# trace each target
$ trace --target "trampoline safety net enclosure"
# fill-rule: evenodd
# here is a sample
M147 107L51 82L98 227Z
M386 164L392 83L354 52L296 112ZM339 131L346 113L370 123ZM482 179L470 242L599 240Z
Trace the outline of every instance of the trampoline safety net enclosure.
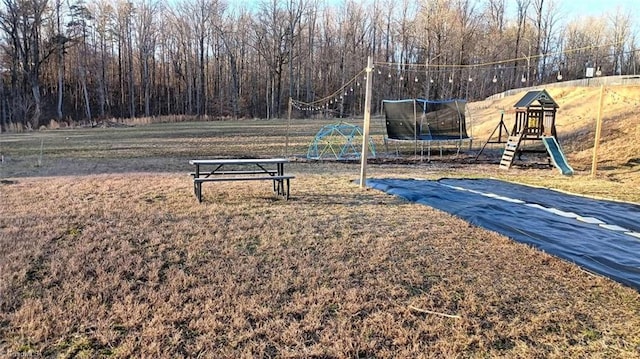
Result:
M422 99L405 99L403 100L383 100L387 135L389 139L413 141L449 141L470 139L467 134L465 121L466 101L458 99L437 101Z

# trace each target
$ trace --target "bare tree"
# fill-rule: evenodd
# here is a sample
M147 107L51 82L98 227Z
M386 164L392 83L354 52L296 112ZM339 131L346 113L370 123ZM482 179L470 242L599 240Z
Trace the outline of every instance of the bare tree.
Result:
M554 80L561 71L564 79L585 77L585 66L597 66L604 74L635 73L638 60L635 56L638 40L633 17L622 9L585 19L572 19L562 24L559 0L516 0L511 10L507 0L401 0L330 1L314 0L263 0L255 10L246 5L229 12L220 0L190 0L180 3L157 0L92 1L0 0L0 60L1 64L0 111L4 128L10 120L36 129L46 117L81 119L110 116L191 115L279 117L286 95L311 101L333 94L362 69L369 54L376 63L374 95L376 99L422 95L432 98L462 97L477 98L508 88ZM331 99L332 110L343 116L357 115L362 109L358 78Z
M63 108L64 86L65 51L66 45L69 40L64 34L62 24L62 19L63 15L61 11L62 7L62 3L60 0L56 0L55 7L56 33L55 38L57 57L57 103L56 112L58 121L63 120Z
M68 25L69 31L73 42L77 43L76 50L76 69L81 90L86 119L92 122L92 118L91 105L89 99L89 90L87 86L88 59L93 56L89 51L89 47L87 43L89 34L88 29L93 18L93 16L82 1L70 6L70 14L71 20Z
M269 88L267 94L268 99L267 118L280 115L282 100L282 87L284 66L292 61L294 44L298 39L297 26L300 21L305 10L306 2L289 0L284 8L277 0L272 0L269 3L265 2L261 4L254 26L254 44L255 48L265 61L269 69L268 84ZM289 92L293 92L291 86ZM289 73L293 72L290 67Z
M56 43L51 41L43 44L41 34L43 23L47 18L48 0L17 1L3 0L3 8L0 12L0 27L8 37L9 45L8 49L11 73L11 95L13 99L14 111L18 111L17 117L23 119L29 118L29 124L36 129L40 124L42 106L40 84L40 70L49 56L56 52Z
M564 54L562 60L563 64L562 68L565 74L569 78L584 78L585 74L585 65L592 66L597 60L602 64L607 57L608 49L605 45L606 37L606 21L602 18L593 17L587 22L580 20L575 20L568 23L565 28L563 35L563 41L562 45Z
M558 31L561 15L559 11L558 3L554 0L534 0L534 6L536 10L536 21L535 21L537 32L536 45L536 49L535 53L537 56L535 61L537 74L535 78L537 82L544 81L548 76L548 58L545 54L556 52L558 43L557 37L559 36Z
M527 14L532 0L516 0L517 8L517 26L513 56L515 58L513 70L513 85L518 86L519 77L518 76L518 65L520 61L516 60L522 56L521 47L522 41L526 34L526 26ZM530 77L528 75L530 63L529 58L531 54L530 50L531 44L530 39L526 39L529 48L527 52L527 66L522 74L522 79L528 82Z
M160 15L162 10L159 2L155 0L141 0L137 6L138 14L135 19L136 22L137 34L140 69L141 83L144 108L144 116L151 116L151 87L152 81L151 74L151 70L154 60L154 56L156 48L158 32L157 21L158 15Z
M613 74L622 74L625 63L625 49L630 47L627 41L631 34L631 14L618 7L613 13L608 16L608 18L610 25L610 29L608 34L609 40L612 45L613 58L612 65Z
M109 79L107 75L111 57L112 54L109 51L110 46L108 46L113 40L113 32L111 20L114 18L114 10L109 1L100 1L90 5L90 10L94 16L97 38L97 55L99 58L99 65L95 80L97 83L98 113L100 117L104 117L106 113L106 107L111 105L111 97L108 93L108 83Z

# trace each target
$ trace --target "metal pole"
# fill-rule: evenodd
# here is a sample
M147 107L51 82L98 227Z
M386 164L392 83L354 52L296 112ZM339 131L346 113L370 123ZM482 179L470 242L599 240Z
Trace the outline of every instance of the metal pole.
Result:
M369 136L370 118L370 114L372 91L372 78L373 62L371 56L369 56L366 71L366 82L365 103L364 114L363 137L363 141L361 155L360 187L361 188L366 188L366 169L368 153Z
M527 66L527 87L531 86L530 79L530 67L531 49L531 42L532 41L528 40L528 47Z

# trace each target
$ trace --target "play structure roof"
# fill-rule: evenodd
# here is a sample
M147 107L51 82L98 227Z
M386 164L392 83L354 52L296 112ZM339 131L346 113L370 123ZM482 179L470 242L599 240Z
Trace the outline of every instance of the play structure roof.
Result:
M546 90L542 89L544 90L531 91L525 94L514 106L516 108L528 108L532 106L536 101L541 106L547 108L559 108L559 106L553 99Z

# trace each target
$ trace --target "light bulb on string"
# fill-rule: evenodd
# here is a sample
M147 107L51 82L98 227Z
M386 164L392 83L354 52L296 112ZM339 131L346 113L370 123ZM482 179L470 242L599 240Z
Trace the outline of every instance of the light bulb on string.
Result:
M430 78L430 83L434 83L434 82L433 78Z
M417 76L416 76L414 80L414 82L417 82L415 83L419 82L419 80Z
M469 83L470 82L474 81L473 80L473 79L470 75L468 78Z
M493 83L496 83L497 81L497 77L495 74L492 80Z
M526 82L526 78L524 74L523 73L521 80L522 83L525 83Z

